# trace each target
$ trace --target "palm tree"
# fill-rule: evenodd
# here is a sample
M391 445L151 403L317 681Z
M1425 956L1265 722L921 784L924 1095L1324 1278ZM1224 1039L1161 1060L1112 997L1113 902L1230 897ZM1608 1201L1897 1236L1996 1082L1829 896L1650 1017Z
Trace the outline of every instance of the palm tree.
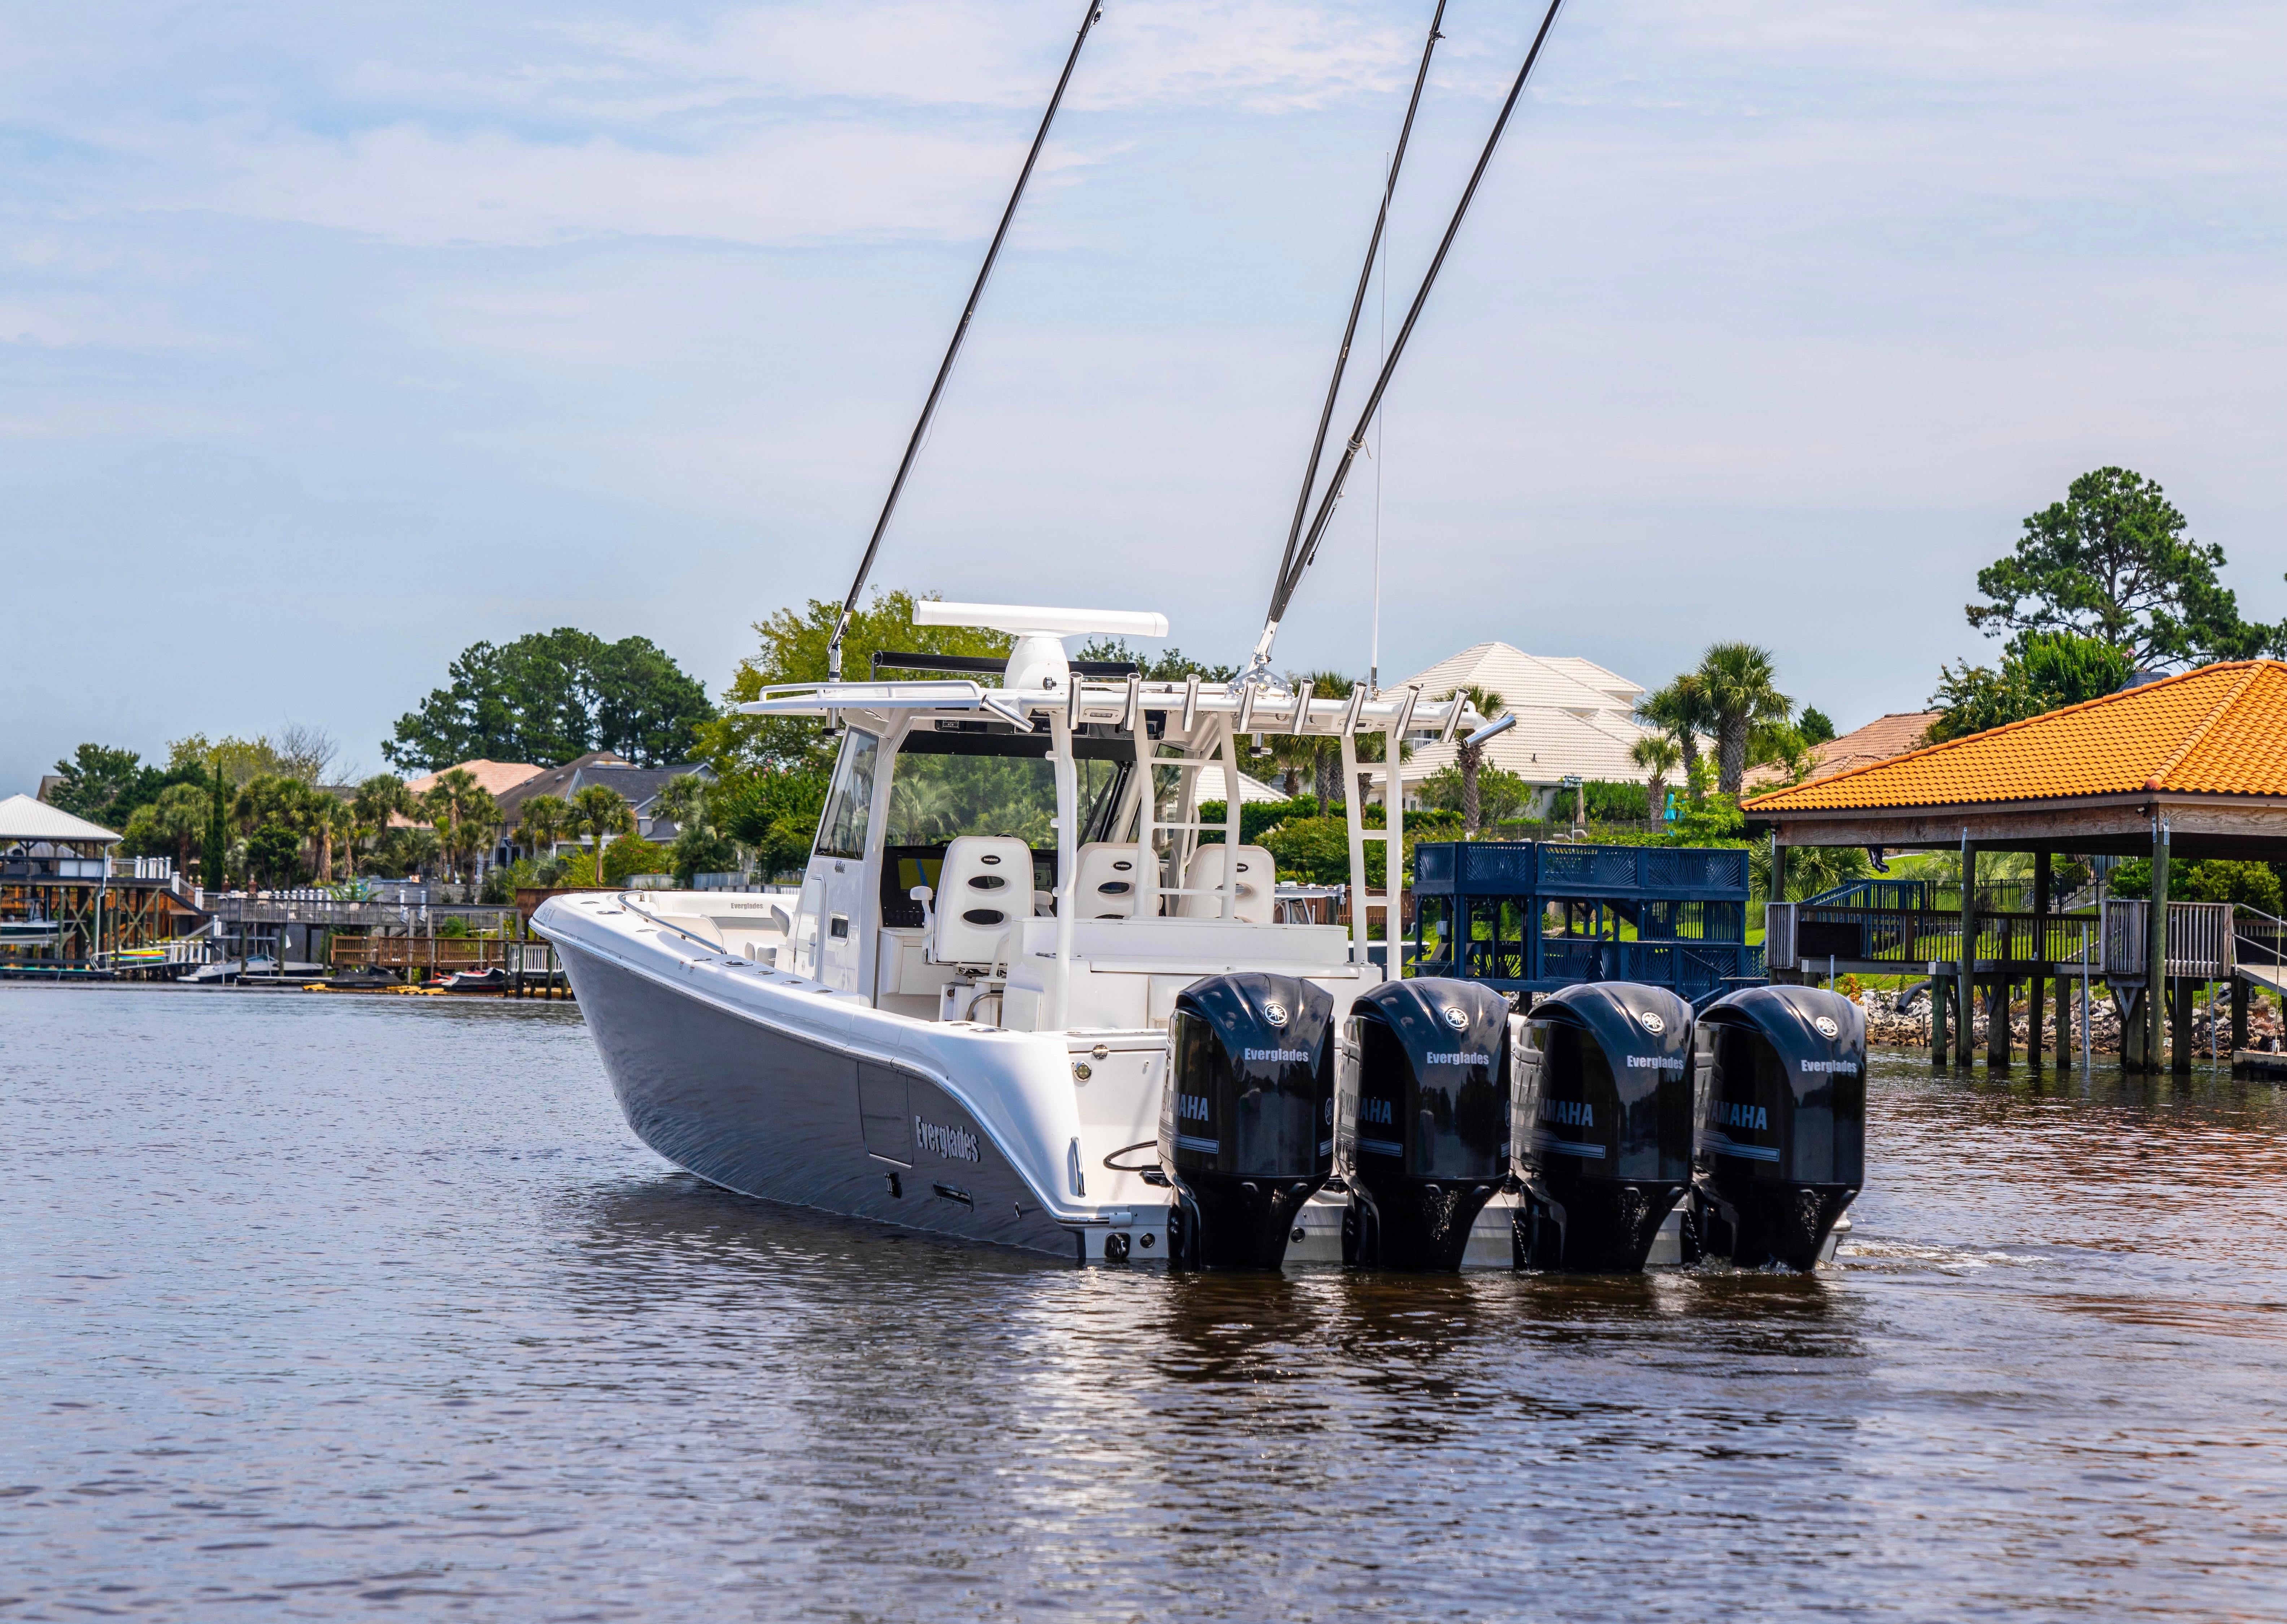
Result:
M517 837L534 859L550 856L556 842L563 836L570 820L570 812L564 800L553 795L542 794L529 796L519 807Z
M461 872L465 878L476 854L490 843L490 836L501 820L495 800L469 772L457 766L440 774L434 786L421 797L423 809L436 831L447 860L462 858Z
M231 808L232 817L249 839L267 828L282 830L322 851L330 828L335 798L297 778L281 774L265 774L250 779L237 793Z
M1744 642L1713 644L1705 653L1697 674L1714 718L1718 753L1719 790L1734 796L1739 792L1745 769L1749 733L1757 725L1784 721L1792 714L1792 701L1776 689L1774 659L1769 650Z
M583 831L594 838L594 872L598 883L603 883L605 849L610 836L631 831L634 826L632 811L626 800L612 788L603 785L590 785L575 794L567 804L567 828L575 833Z
M1470 745L1464 736L1457 742L1457 762L1461 781L1461 807L1466 837L1474 838L1482 826L1479 775L1487 745ZM1505 701L1499 693L1473 685L1451 691L1441 698L1465 701L1481 717L1491 720L1505 710Z
M393 816L410 813L414 806L401 778L384 773L368 777L358 785L348 804L352 824L349 844L350 866L352 875L356 872L360 846L367 841L380 838Z
M1674 739L1663 733L1650 733L1637 740L1630 749L1631 762L1646 772L1650 815L1655 821L1664 817L1666 787L1669 777L1682 763L1682 754Z
M347 803L326 792L327 803L319 823L320 845L318 879L322 883L331 883L336 844L338 837L345 851L354 851L355 818Z
M686 828L702 825L706 818L707 780L695 773L681 773L672 778L658 791L653 804L654 819L663 818L675 826L678 833Z
M1340 779L1341 749L1339 738L1329 735L1294 739L1292 743L1309 746L1307 757L1312 790L1323 816L1341 796ZM1357 685L1354 678L1334 670L1321 670L1290 678L1297 685L1305 680L1311 685L1314 699L1349 699Z
M140 830L151 842L171 842L176 848L178 872L188 875L192 850L204 834L209 819L209 795L206 789L195 784L176 784L162 791L154 802L138 812L126 831L132 836Z
M1699 736L1714 731L1715 718L1702 677L1697 672L1682 673L1664 687L1643 695L1634 710L1637 721L1666 735L1677 746L1687 784L1696 777L1699 760Z

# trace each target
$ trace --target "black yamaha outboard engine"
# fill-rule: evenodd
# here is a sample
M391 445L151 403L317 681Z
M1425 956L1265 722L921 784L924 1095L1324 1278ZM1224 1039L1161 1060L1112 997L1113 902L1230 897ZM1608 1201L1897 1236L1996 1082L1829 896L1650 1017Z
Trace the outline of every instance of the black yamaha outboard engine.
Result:
M1254 971L1204 978L1179 993L1170 1026L1171 1068L1163 1094L1158 1147L1161 1165L1177 1192L1169 1221L1169 1261L1176 1266L1275 1269L1281 1265L1297 1212L1332 1174L1333 1099L1333 999L1325 990L1297 978Z
M1569 986L1535 1002L1519 1054L1513 1132L1523 1193L1513 1220L1516 1266L1569 1272L1641 1271L1664 1220L1690 1186L1693 1143L1693 1022L1690 1006L1668 989L1622 981Z
M1693 1208L1699 1253L1751 1268L1776 1261L1800 1271L1814 1268L1828 1234L1863 1184L1866 1047L1863 1013L1850 1000L1824 990L1791 985L1745 988L1713 1003L1700 1017L1698 1043L1703 1079Z
M1387 982L1362 994L1351 1008L1359 1058L1349 1202L1343 1226L1345 1262L1358 1265L1407 1270L1458 1270L1475 1220L1507 1176L1509 1156L1509 1010L1506 998L1480 984L1425 977Z

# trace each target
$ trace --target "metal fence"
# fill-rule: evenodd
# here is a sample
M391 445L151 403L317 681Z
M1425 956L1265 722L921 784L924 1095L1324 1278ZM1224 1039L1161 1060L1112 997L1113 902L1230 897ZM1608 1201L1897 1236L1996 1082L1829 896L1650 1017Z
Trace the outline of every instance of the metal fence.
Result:
M1787 966L1831 959L1838 963L1889 964L1911 970L1933 963L1957 964L1965 955L1960 912L1804 903L1767 904L1765 948L1769 963ZM1972 914L1967 957L1978 964L2012 966L2089 964L2096 975L2135 979L2146 975L2149 902L2115 899L2106 903L2102 915L2038 915L2020 911L1982 911ZM2167 975L2193 979L2226 979L2233 973L2235 936L2280 960L2281 930L2235 924L2228 904L2170 903Z

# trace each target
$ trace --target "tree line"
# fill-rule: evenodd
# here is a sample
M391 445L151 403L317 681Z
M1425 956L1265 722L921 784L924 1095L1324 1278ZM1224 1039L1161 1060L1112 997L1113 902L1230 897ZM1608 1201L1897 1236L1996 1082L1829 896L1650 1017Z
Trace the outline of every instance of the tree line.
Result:
M339 754L321 732L294 726L257 740L179 740L161 766L131 752L88 743L59 766L54 804L124 833L130 852L169 853L204 874L269 884L362 875L468 874L504 832L527 852L518 878L611 883L654 868L679 875L750 866L773 876L797 872L808 856L833 764L833 743L811 722L739 716L735 707L772 684L822 680L838 603L815 599L757 622L758 650L740 664L718 709L700 683L644 638L611 642L565 627L463 651L440 686L398 720L383 752L395 768L442 774L417 798L391 772L321 788ZM2025 519L2013 552L1979 572L1968 623L2006 641L1995 664L1942 667L1930 741L1961 736L2116 691L2142 671L2287 651L2287 625L2247 621L2221 580L2223 549L2197 542L2156 482L2109 466L2075 479L2063 498ZM1590 820L1659 816L1672 788L1687 798L1679 838L1737 837L1745 773L1767 764L1799 781L1836 729L1824 712L1783 693L1770 650L1737 639L1710 644L1696 664L1643 696L1634 714L1648 732L1630 751L1644 783L1583 786L1578 808ZM570 800L529 796L510 830L490 796L452 763L481 758L556 765L606 749L639 765L691 762L705 771L670 781L661 804L679 830L671 847L637 840L626 802L595 786ZM1418 786L1426 813L1466 836L1526 814L1542 792L1464 743L1454 762ZM888 590L859 610L844 639L852 674L869 673L875 654L1007 654L1010 640L991 630L914 625L912 593ZM1258 768L1298 803L1286 817L1330 819L1347 796L1334 740L1269 733ZM1132 661L1151 680L1229 680L1234 669L1098 638L1078 657ZM1320 697L1347 697L1357 680L1337 670L1294 673ZM1459 690L1488 717L1505 709L1498 693ZM1359 739L1361 760L1378 761L1380 735ZM556 846L584 839L590 850L559 859Z

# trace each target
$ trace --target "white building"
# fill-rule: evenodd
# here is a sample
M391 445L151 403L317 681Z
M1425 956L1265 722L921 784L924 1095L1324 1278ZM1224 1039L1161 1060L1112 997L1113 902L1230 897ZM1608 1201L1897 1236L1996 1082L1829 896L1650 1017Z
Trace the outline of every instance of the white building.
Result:
M1424 700L1471 685L1499 696L1517 724L1487 745L1485 761L1549 792L1569 776L1597 780L1643 782L1647 774L1629 758L1633 744L1653 732L1633 720L1634 708L1646 689L1581 657L1531 655L1505 643L1489 642L1470 647L1396 685L1418 686ZM1414 786L1457 760L1457 743L1436 743L1433 734L1414 734L1413 756L1401 767L1409 805L1415 804Z

